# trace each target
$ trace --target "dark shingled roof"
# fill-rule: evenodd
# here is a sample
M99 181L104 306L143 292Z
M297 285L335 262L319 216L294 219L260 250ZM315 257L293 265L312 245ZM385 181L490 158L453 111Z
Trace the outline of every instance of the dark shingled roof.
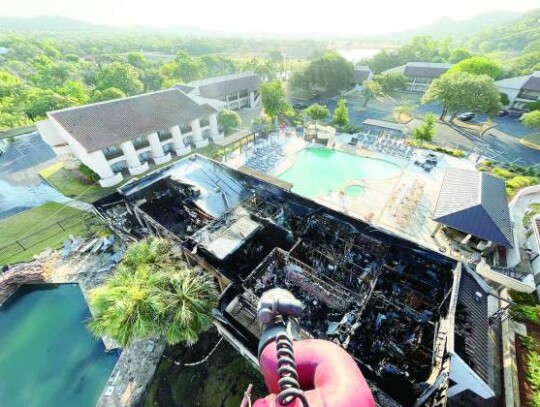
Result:
M191 93L192 91L196 89L196 88L197 87L184 84L177 84L172 87L176 89L177 89L187 94Z
M212 78L198 81L194 81L189 84L191 86L198 87L199 89L200 96L208 98L218 98L232 92L238 92L246 90L251 91L256 91L261 83L261 78L257 75L253 73L247 73L245 74L235 74Z
M540 91L540 76L531 76L525 83L522 87L523 90Z
M355 69L353 72L353 82L356 83L360 84L362 83L369 78L369 76L371 73L371 71L366 69Z
M488 384L489 377L488 373L489 367L489 352L488 348L489 338L488 295L473 275L469 274L467 270L463 269L461 277L458 298L458 305L456 310L455 325L456 329L455 346L455 351L469 366L476 373ZM482 296L480 300L475 300L476 292L479 292Z
M433 220L453 228L507 247L513 247L513 235L504 180L498 178L485 173L481 173L473 170L449 169L445 175L434 213Z
M144 135L197 119L216 112L216 109L207 104L200 105L176 88L142 95L57 111L50 114L65 130L89 152L95 151Z
M442 75L447 72L451 65L443 64L436 64L426 63L424 66L420 63L409 63L405 66L404 73L405 75L411 77L419 77L436 78Z

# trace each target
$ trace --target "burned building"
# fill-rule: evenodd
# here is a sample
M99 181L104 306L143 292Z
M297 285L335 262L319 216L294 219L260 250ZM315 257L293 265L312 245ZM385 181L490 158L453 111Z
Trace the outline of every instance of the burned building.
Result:
M263 292L274 287L286 288L304 303L305 310L295 326L298 336L306 338L324 338L339 344L356 360L370 384L380 406L417 406L470 405L471 400L481 400L487 406L494 405L501 391L491 358L499 352L496 341L486 339L492 332L488 311L489 288L463 264L359 220L289 192L254 174L241 173L201 156L193 156L123 187L111 197L96 203L97 210L115 228L136 237L152 233L177 240L189 264L200 266L215 276L222 290L214 321L219 331L245 356L255 363L260 330L256 317L257 302Z

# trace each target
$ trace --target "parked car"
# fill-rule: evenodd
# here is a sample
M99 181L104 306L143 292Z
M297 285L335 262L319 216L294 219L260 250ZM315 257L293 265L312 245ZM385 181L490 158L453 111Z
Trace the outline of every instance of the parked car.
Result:
M457 116L458 119L462 121L468 121L472 120L475 116L476 115L472 112L466 112Z
M505 117L509 115L509 112L507 110L503 109L498 112L498 116L501 117Z

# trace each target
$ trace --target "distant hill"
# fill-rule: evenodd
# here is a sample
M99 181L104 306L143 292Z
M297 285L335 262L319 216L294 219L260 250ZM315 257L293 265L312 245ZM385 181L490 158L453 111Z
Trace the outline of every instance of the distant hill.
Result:
M519 18L522 14L515 12L502 11L485 14L464 20L456 20L449 18L443 18L431 24L420 27L415 29L397 32L382 37L389 40L395 40L401 42L405 42L416 36L428 35L438 39L451 36L457 39L462 39L469 37L486 29L499 26L510 22Z
M56 16L19 17L0 16L0 31L28 31L51 32L105 32L120 31L123 29L105 25L97 25L66 17Z
M521 17L509 23L485 29L471 37L468 41L468 45L471 49L485 53L501 51L505 52L516 53L523 52L540 51L540 8L522 15Z

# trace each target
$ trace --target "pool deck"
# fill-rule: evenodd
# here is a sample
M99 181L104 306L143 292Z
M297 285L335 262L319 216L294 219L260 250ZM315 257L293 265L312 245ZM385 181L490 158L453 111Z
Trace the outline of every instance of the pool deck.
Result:
M457 246L450 243L441 232L432 237L437 225L431 218L435 207L446 169L451 168L476 169L473 161L440 154L439 164L429 173L413 163L420 152L416 152L410 160L376 152L349 145L351 134L337 134L335 149L355 155L385 160L398 165L402 170L399 176L382 180L365 179L359 180L352 180L338 190L328 195L312 198L314 201L365 221L370 222L383 229L434 250L442 252L457 259L463 259L468 254L459 252ZM281 143L283 147L284 157L268 173L276 177L294 165L296 154L303 149L312 145L299 137L287 137L273 133L268 140ZM238 150L229 155L225 163L235 169L245 164L246 154ZM347 185L361 185L364 189L363 193L353 197L342 192Z

